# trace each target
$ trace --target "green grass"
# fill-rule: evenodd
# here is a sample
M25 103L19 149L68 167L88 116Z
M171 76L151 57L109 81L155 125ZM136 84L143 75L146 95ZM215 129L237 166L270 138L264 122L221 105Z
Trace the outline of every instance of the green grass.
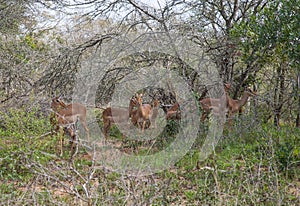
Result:
M268 124L258 124L249 126L249 122L237 122L231 131L226 130L215 151L205 160L199 163L199 156L202 143L206 133L200 133L190 151L171 168L148 176L132 176L124 175L98 164L92 160L92 155L88 156L86 150L79 143L79 150L74 159L70 161L70 153L67 140L65 145L63 157L58 156L58 141L57 136L43 135L50 131L50 125L47 117L41 116L37 109L26 113L22 110L11 111L0 116L5 121L1 124L0 155L0 203L7 204L30 205L34 204L47 205L72 205L77 204L112 205L213 205L219 204L224 205L299 205L300 175L300 134L299 129L286 125L279 129ZM141 149L137 153L128 153L130 154L149 155L166 148L173 140L177 130L175 123L169 123L163 133L159 136L149 152L148 143L138 143L134 141L124 141L122 147L136 147ZM120 141L118 131L113 127L111 134L116 134L111 140ZM160 165L164 163L162 159L156 158ZM204 129L208 127L202 125Z

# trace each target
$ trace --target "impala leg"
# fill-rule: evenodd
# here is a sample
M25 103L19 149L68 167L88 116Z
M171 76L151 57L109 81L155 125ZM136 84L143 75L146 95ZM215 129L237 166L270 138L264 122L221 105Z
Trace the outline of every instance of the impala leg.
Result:
M76 136L74 135L75 136L71 136L70 149L70 150L73 155L74 149L75 151L76 141Z
M79 117L81 123L84 128L85 131L88 139L88 141L90 136L89 135L89 128L87 126L86 118L82 117Z
M204 122L205 118L206 120L207 115L206 111L205 113L204 111L201 117L201 121Z
M90 136L89 135L89 130L85 121L83 124L83 126L87 134L87 135L88 141Z
M104 123L103 128L103 132L105 137L105 141L108 137L108 133L111 125L110 120L105 120Z
M64 155L63 154L63 137L64 131L63 127L59 126L59 142L60 152L60 156Z
M156 121L153 121L154 125L153 124L155 130L156 128L157 130L157 126Z
M138 118L137 125L138 129L139 129L143 130L142 129L143 122L139 119Z
M232 128L232 114L230 113L228 113L228 118L227 116L228 119L228 123L227 121L228 125L227 123L228 127L228 131L229 129L231 132Z
M71 137L72 141L71 139L72 143L70 144L71 150L71 159L75 156L78 150L78 138L76 130L76 127L73 131L71 128Z
M70 137L70 142L69 140L70 147L70 151L73 152L73 149L76 147L74 147L76 143L75 140L76 142L76 129L75 124L71 125L70 127L66 128L66 131Z
M143 121L142 130L142 132L144 132L145 126L146 125L146 121Z

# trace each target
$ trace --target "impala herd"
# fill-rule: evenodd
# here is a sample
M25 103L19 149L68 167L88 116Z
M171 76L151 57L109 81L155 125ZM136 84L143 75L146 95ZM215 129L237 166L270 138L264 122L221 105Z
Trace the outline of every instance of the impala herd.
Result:
M115 108L107 107L102 111L103 127L103 133L106 139L108 138L110 129L112 125L118 122L126 122L138 128L143 132L150 127L157 128L156 121L161 103L159 99L156 99L150 104L143 103L143 94L137 94L130 99L128 108ZM53 98L51 102L52 115L51 122L57 133L59 130L60 140L60 151L62 155L63 134L64 132L68 133L72 140L71 150L74 150L74 143L76 139L76 123L78 119L84 128L87 136L89 139L89 130L87 126L86 115L86 108L83 104L75 103L66 105L62 100L60 96ZM201 122L205 120L211 111L214 115L227 114L229 126L230 125L232 116L238 112L242 112L242 107L246 104L250 96L255 96L256 94L249 87L245 90L241 99L236 100L231 98L228 93L231 86L230 84L224 84L224 93L219 99L207 98L199 100L202 110ZM176 102L168 108L165 116L166 120L175 120L180 121L181 119L180 103Z

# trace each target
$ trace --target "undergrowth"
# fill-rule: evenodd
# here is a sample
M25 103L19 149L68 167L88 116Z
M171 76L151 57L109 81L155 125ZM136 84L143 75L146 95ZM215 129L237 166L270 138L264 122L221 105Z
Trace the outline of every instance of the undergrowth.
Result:
M189 152L171 168L148 176L130 176L117 173L93 162L94 153L88 153L80 143L79 150L74 158L70 160L70 153L66 146L63 156L59 156L57 150L58 139L56 135L48 134L51 130L48 117L41 115L36 109L31 111L17 110L11 110L7 113L1 113L0 144L0 204L7 204L30 205L34 204L49 205L56 204L71 205L77 204L96 205L215 205L299 205L300 193L300 165L300 133L299 129L287 125L280 128L275 127L269 124L259 124L245 118L242 122L236 121L232 129L226 128L214 152L206 160L199 162L199 156L203 140L206 134L204 131L200 133ZM172 142L177 130L175 123L170 123L165 129L153 147L153 153L166 147ZM130 142L124 142L128 147L132 146ZM202 125L203 131L207 130L207 126ZM139 151L143 154L143 150Z

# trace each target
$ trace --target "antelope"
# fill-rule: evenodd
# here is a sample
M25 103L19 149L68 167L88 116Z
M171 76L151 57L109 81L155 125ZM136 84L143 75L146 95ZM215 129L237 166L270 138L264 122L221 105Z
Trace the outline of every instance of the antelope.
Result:
M151 104L151 108L150 112L149 117L146 121L145 120L146 124L144 129L149 128L152 124L153 128L157 128L156 119L158 115L158 111L160 103L160 101L158 100L153 100L155 101ZM138 114L139 111L136 109L132 111L132 115L131 120L133 125L139 125L137 126L141 128L141 123L144 123L142 122L137 122L139 121L141 116L140 113Z
M256 93L254 92L248 87L244 92L242 98L238 100L233 99L229 96L227 92L226 93L226 111L228 111L228 121L229 127L231 124L231 117L239 111L241 111L242 107L247 103L249 97L252 96L256 96ZM216 115L220 115L220 114L224 108L220 107L220 102L225 100L221 100L220 99L218 104L218 99L214 99L214 104L213 104L209 106L209 110L214 111L212 112ZM222 98L224 99L224 97L220 98L222 99Z
M73 150L75 145L76 135L76 130L75 123L71 124L70 124L63 119L64 118L59 118L58 114L57 114L54 112L52 112L50 118L50 122L56 133L60 132L59 133L60 139L60 155L62 155L62 153L63 137L62 139L63 133L64 133L69 135L71 139L72 144L71 145L71 150Z
M137 116L138 110L136 109L134 110L132 110L131 117L131 121L134 126L136 126L138 123L138 118L139 120L138 114Z
M156 99L156 101L155 99L152 105L152 108L150 116L151 123L155 129L157 128L156 119L158 115L158 112L160 101Z
M227 103L223 101L222 100L223 105L219 104L220 105L213 105L209 106L209 110L216 116L221 116L223 114L227 114L228 110L228 109L224 103Z
M103 110L102 115L104 125L103 128L103 132L106 139L107 139L108 135L108 132L112 125L116 122L124 122L128 121L131 116L132 119L135 114L136 110L136 109L133 108L137 105L136 97L132 97L130 101L129 107L128 109L122 108L113 108L109 107Z
M228 111L229 111L228 115L229 121L230 119L230 117L237 113L237 112L242 110L242 108L247 102L249 97L251 96L255 96L258 95L254 92L248 87L249 88L246 88L241 99L237 100L232 99L229 95L227 95L228 105ZM230 121L228 122L232 123Z
M175 120L179 120L181 119L180 106L178 102L177 102L167 110L166 119L167 120L171 120L171 119Z
M203 110L202 116L201 117L201 121L204 121L207 117L211 110L212 111L215 113L217 113L221 111L222 109L227 109L228 99L228 92L231 86L231 84L227 83L228 84L224 84L224 88L225 92L224 95L222 95L220 99L208 98L203 99L199 101L201 106ZM223 103L224 105L225 103L225 108L224 107Z
M142 130L143 133L147 122L148 121L150 121L150 126L151 124L151 117L153 113L152 112L152 106L149 104L143 104L142 101L142 94L138 95L137 96L137 110L135 114L134 120L137 122L138 126L140 126Z
M66 130L69 132L72 139L75 140L76 136L75 129L74 125L75 125L78 119L79 119L85 130L87 134L88 139L89 137L89 130L87 126L86 117L86 108L83 104L77 103L70 104L66 105L61 99L61 95L56 97L52 98L51 105L52 111L53 109L55 120L56 118L56 131L61 128L60 137L61 135L60 142L60 151L62 155L62 145L63 141L62 136L62 128L67 128Z

